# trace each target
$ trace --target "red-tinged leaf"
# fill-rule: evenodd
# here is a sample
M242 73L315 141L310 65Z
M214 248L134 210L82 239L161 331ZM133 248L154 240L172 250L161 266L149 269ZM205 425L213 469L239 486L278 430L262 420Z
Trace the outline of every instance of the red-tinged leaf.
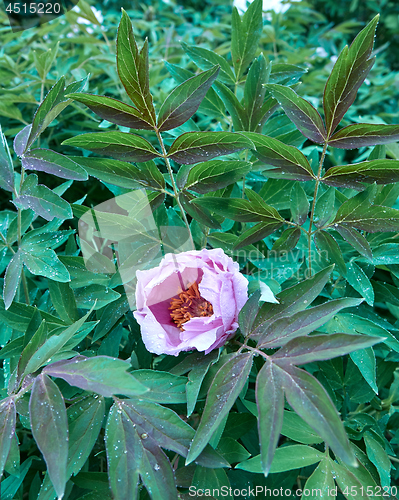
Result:
M116 99L110 97L79 93L68 94L68 97L85 105L101 118L108 121L116 124L134 129L153 130L153 126L150 120L146 121L146 116L134 107Z
M205 206L199 206L190 202L197 199L191 194L186 192L179 192L179 200L187 213L195 220L208 227L217 229L221 229L220 223L209 211Z
M253 357L251 353L245 353L236 355L222 366L217 373L208 392L207 398L201 421L191 445L185 464L188 464L195 460L204 449L211 438L213 433L227 415L244 386L251 370Z
M399 181L399 160L381 159L377 160L367 161L355 164L342 166L338 166L328 169L322 179L324 183L332 186L353 188L359 190L363 190L364 186L360 183L368 183L387 184Z
M187 121L198 109L203 99L217 77L220 67L216 66L211 69L193 77L187 80L174 89L166 98L160 109L157 124L158 131L163 131L172 129L178 127Z
M256 222L260 221L265 222L281 223L285 221L273 207L267 205L260 197L255 200L251 201L239 198L201 197L191 203L197 205L206 207L209 211L214 212L230 219L242 222Z
M347 46L343 49L336 62L324 89L323 105L328 135L330 137L345 114L354 101L359 88L367 76L376 58L370 58L373 47L375 30L378 22L379 16L377 15L357 36L349 48Z
M214 191L225 187L236 182L248 173L251 169L251 163L244 161L234 161L212 160L211 161L199 163L190 169L184 184L184 189L191 190L201 194L204 194L210 191Z
M362 301L362 299L348 298L343 298L332 300L320 305L289 315L266 324L255 330L252 334L257 335L261 334L258 345L259 348L271 348L280 347L295 338L304 336L316 330L321 326L326 323L338 312L344 308L358 306Z
M122 17L119 25L117 39L117 68L120 80L125 88L127 93L145 120L154 126L156 121L152 98L149 88L148 48L147 39L140 53L134 37L131 20L126 12L122 9Z
M331 146L342 149L353 149L362 147L366 147L378 145L388 144L399 140L399 125L371 124L363 124L352 124L341 129L337 132L329 139L328 144Z
M129 364L122 360L115 358L104 356L97 356L89 358L82 356L77 356L72 359L59 361L46 366L43 371L52 376L64 379L71 385L79 387L85 390L96 392L106 397L109 397L115 394L123 394L129 396L137 396L143 394L148 391L148 388L136 380L132 374L125 372L129 368Z
M237 250L246 246L264 239L269 235L273 233L280 228L283 222L278 222L272 220L264 222L261 222L243 232L236 240L233 247L233 250Z
M367 348L383 340L378 337L373 337L362 335L350 335L342 333L333 333L335 334L309 336L296 338L289 342L272 356L272 359L279 364L285 363L300 365L316 361L320 361L344 355L357 350Z
M5 135L3 133L0 124L0 188L7 190L12 192L14 188L14 172L12 159L10 153Z
M20 283L23 266L22 255L20 251L17 251L13 256L8 264L4 278L3 290L3 294L4 306L6 310L10 307L17 291Z
M251 132L242 132L242 134L250 139L253 143L255 147L254 153L256 157L266 164L276 167L263 172L268 178L280 178L305 181L314 179L314 175L307 159L297 148L288 145L274 138Z
M267 476L269 472L277 446L281 431L283 422L284 400L284 394L280 386L278 375L278 370L276 371L272 362L268 360L259 372L256 382L256 399L258 411L258 429L260 441L262 472Z
M24 155L21 160L23 167L28 170L44 171L44 172L52 174L65 179L70 179L83 181L88 179L87 172L78 164L68 157L51 150L43 149L35 149L29 150L28 154Z
M252 326L257 314L259 310L259 301L261 296L261 292L259 290L254 293L249 298L240 312L238 317L239 325L241 331L245 337L251 332Z
M351 449L345 430L338 413L330 398L324 388L316 378L307 372L292 365L287 364L282 368L276 368L282 381L282 388L284 389L287 401L297 414L310 425L331 448L336 455L345 462L356 466L356 460Z
M145 162L161 156L148 141L141 137L133 134L116 131L110 131L106 132L100 132L83 134L68 139L61 144L87 149L98 154L103 154L127 161Z
M306 137L317 143L321 143L325 142L326 134L325 126L321 117L317 110L306 100L301 97L291 88L276 84L269 84L265 87L279 103L286 114L290 119L302 133Z
M58 387L46 374L42 374L35 378L29 403L29 410L32 433L38 447L42 453L47 466L47 470L58 497L62 498L64 493L67 476L68 440L68 428L67 415L64 400Z
M311 277L293 286L288 288L277 295L280 304L265 303L260 310L258 315L254 323L252 334L257 335L263 332L272 319L274 321L283 316L287 316L292 315L307 308L320 293L323 289L328 280L333 268L334 267L330 266Z
M202 160L208 160L218 156L229 154L253 147L252 141L240 134L231 132L188 132L178 137L173 143L168 152L168 156L179 163L186 164L191 164L196 163Z
M320 253L320 255L323 255L330 264L336 264L338 269L342 276L346 276L346 268L343 256L340 247L334 237L326 231L320 231L322 230L316 232L314 239L316 246Z
M393 232L399 231L399 210L387 207L375 205L371 205L366 210L363 206L358 207L349 213L344 213L339 210L335 219L331 225L336 229L340 225L350 226L359 229L372 233L377 232Z
M5 464L6 464L8 455L9 455L12 440L15 433L16 417L16 411L15 404L13 398L5 398L0 403L0 477L2 476Z
M29 125L25 126L15 137L14 139L13 146L15 152L18 156L22 156L24 152L27 148L27 142L32 126L30 123Z
M281 235L275 242L272 247L272 252L279 253L289 252L296 247L296 243L297 244L301 235L301 229L298 227L290 227L284 231Z

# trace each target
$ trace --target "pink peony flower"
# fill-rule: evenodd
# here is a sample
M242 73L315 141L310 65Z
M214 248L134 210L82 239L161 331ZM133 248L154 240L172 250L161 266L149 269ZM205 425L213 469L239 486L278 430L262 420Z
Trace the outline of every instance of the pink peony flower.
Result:
M157 268L137 272L136 300L137 310L133 313L141 328L142 337L148 351L159 354L177 355L181 352L195 349L207 353L221 346L232 336L238 327L238 315L248 298L248 281L239 271L239 266L220 249L205 249L198 251L189 251L178 254L166 254Z

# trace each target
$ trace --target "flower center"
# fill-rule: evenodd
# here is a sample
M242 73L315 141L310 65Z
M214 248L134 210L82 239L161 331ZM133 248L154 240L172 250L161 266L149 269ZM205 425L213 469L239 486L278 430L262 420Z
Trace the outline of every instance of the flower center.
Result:
M182 332L184 329L182 325L194 317L209 317L213 315L213 305L201 296L198 287L198 285L195 281L188 289L179 294L178 298L171 299L169 310L171 310L170 315L173 321Z

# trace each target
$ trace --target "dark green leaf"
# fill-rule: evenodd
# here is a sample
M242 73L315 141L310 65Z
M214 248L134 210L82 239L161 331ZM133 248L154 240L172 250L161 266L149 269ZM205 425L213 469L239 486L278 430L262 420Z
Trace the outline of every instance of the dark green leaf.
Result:
M17 292L20 283L23 266L22 256L20 251L17 251L13 256L8 264L4 278L3 290L3 294L4 306L6 310L9 308Z
M260 439L262 471L266 476L271 469L273 458L278 442L283 422L284 398L284 394L280 386L278 375L278 371L275 371L272 361L267 360L257 376L256 385L256 399L258 411L258 430Z
M308 199L306 194L301 185L297 181L294 185L291 191L291 212L293 221L299 225L303 225L306 221L310 207Z
M352 124L341 129L330 138L328 142L330 146L343 149L353 149L363 147L378 145L388 144L399 140L399 125L369 124L361 124Z
M60 318L68 324L75 322L79 319L79 315L77 309L75 297L73 292L70 287L68 283L59 282L52 279L48 281L49 287L50 296L52 303Z
M365 237L357 231L348 225L339 225L334 228L343 238L355 248L358 252L369 260L373 258L372 252L369 244Z
M145 396L145 400L164 404L177 404L186 403L186 386L187 380L185 377L181 377L165 372L144 369L131 372L135 379L146 387L150 389Z
M342 253L340 247L334 237L332 236L326 231L320 230L316 232L314 239L316 245L321 255L324 253L324 256L329 263L335 263L338 269L342 276L346 276L346 268Z
M256 149L254 153L256 157L266 164L274 166L275 168L264 171L264 175L270 178L274 177L288 179L305 181L314 179L314 175L307 159L297 148L287 145L276 139L251 132L242 132L242 134L249 138L254 144Z
M20 380L26 375L26 367L28 366L29 362L32 357L36 352L44 343L48 337L48 329L45 320L43 320L35 332L25 345L26 338L24 338L24 347L19 359L17 373ZM31 319L33 321L35 317Z
M236 132L248 129L248 121L246 113L243 107L236 96L227 86L220 82L216 81L214 85L216 91L218 96L219 96L228 112L231 118L234 129Z
M123 126L135 129L153 130L153 125L149 119L134 107L110 97L79 93L68 94L68 97L82 103L88 107L101 118L110 122Z
M43 455L47 466L47 470L58 497L62 498L64 493L67 476L68 440L68 432L67 415L64 400L58 386L46 375L42 374L35 378L29 404L29 410L32 433L38 447Z
M265 87L279 103L289 118L305 136L314 142L319 143L325 142L326 134L325 126L321 117L317 110L306 100L301 97L291 88L276 84L269 84Z
M391 463L389 458L385 450L377 440L373 436L370 432L366 432L364 436L364 441L366 446L367 456L376 467L378 471L380 478L381 482L381 486L385 489L389 489L391 482L390 472L391 468Z
M129 17L126 12L122 8L122 17L118 28L117 45L117 68L120 80L125 88L127 93L145 120L154 126L156 121L155 116L155 112L152 101L152 97L149 88L148 46L147 39L145 42L141 51L139 52L134 36L131 22Z
M366 469L363 469L363 473L359 473L355 467L346 467L337 463L333 462L329 459L331 469L335 480L341 490L346 492L345 497L349 500L373 500L374 492L378 491L378 486ZM372 496L367 495L367 486L371 487Z
M188 132L178 137L173 143L168 152L168 156L179 163L190 164L197 163L198 161L211 159L215 157L240 151L244 149L253 147L252 142L241 134L229 132Z
M371 306L373 306L374 300L374 293L370 281L367 276L364 272L362 268L358 266L355 262L350 262L346 264L347 269L346 278L348 282L361 296L365 298L367 303Z
M13 191L14 187L14 172L12 160L6 139L3 133L0 124L0 186L1 188L9 191Z
M2 476L5 464L10 451L12 439L13 439L15 431L16 419L16 411L15 404L13 398L5 398L0 403L0 477Z
M331 221L334 216L335 190L333 187L330 187L318 198L316 202L313 221L317 228L322 227L326 224Z
M234 161L213 160L200 163L191 168L184 186L184 189L189 189L202 194L222 188L236 182L248 173L251 169L251 163L243 161Z
M210 211L204 206L198 205L190 202L199 200L191 194L186 192L180 192L179 196L179 200L186 211L193 219L198 221L206 226L211 227L217 229L221 228L219 221L211 215Z
M364 378L376 394L378 394L378 387L376 383L376 361L374 351L371 347L349 353L352 360L358 368Z
M345 204L341 206L333 223L334 228L343 224L355 228L367 231L371 233L379 232L399 231L399 210L387 207L375 205L371 205L366 210L363 206L358 207L351 211L346 210Z
M259 241L276 231L283 224L282 220L281 222L270 220L266 222L261 222L243 232L236 240L233 249L236 250L240 249Z
M251 331L253 323L259 310L259 302L261 294L260 291L257 291L251 295L240 312L238 320L240 329L244 336L246 337Z
M314 432L312 428L300 417L293 411L284 410L283 424L281 434L288 437L294 441L299 442L303 444L315 444L319 443L323 441L318 434Z
M334 489L334 482L329 459L322 459L312 475L307 480L304 487L302 497L303 500L325 499L334 500L335 496L332 492ZM316 491L318 492L318 498L312 493Z
M287 85L291 85L297 82L302 75L308 70L291 64L281 63L273 63L269 80L271 84L272 83L277 83Z
M217 373L209 390L206 403L200 423L195 436L192 442L186 462L188 464L195 460L205 447L211 438L214 432L228 413L245 384L252 365L252 353L236 355L221 367Z
M301 233L301 229L297 227L290 227L284 231L281 235L275 242L272 248L272 252L281 253L285 252L289 252L294 249L299 240Z
M357 91L367 76L376 59L370 57L373 47L375 30L378 22L379 16L377 15L357 36L349 48L347 46L343 49L336 62L329 78L325 86L323 103L328 135L329 138L355 99Z
M173 90L165 100L160 109L157 124L158 131L164 131L178 127L184 123L196 112L207 92L212 85L218 74L220 66L216 66L211 69L189 79Z
M100 132L83 134L68 139L61 144L87 149L98 154L103 154L127 161L145 162L155 158L161 156L148 141L141 137L133 134L116 131L110 131L106 132Z
M258 58L253 61L246 78L244 90L244 95L245 111L247 118L248 130L256 132L260 132L268 115L268 110L270 113L270 109L264 109L263 106L266 90L263 85L268 81L271 65L267 63L265 58L262 53ZM272 103L270 103L272 108L276 109L278 105L277 100Z

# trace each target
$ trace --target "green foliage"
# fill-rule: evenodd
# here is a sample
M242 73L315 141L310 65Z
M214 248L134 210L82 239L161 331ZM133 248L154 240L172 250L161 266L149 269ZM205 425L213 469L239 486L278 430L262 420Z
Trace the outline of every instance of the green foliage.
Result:
M399 271L398 138L397 74L381 66L388 57L379 41L378 16L367 15L367 23L350 44L354 24L328 25L326 18L304 2L294 3L285 14L262 15L262 0L255 0L243 15L222 2L211 5L126 5L127 12L110 2L106 18L82 0L79 9L38 28L17 33L1 30L0 184L3 194L0 216L1 320L0 450L1 492L4 499L188 499L192 491L219 488L281 488L303 498L369 498L388 492L396 499L398 448ZM163 254L184 248L221 248L235 259L249 282L249 298L239 315L236 337L209 354L198 352L156 356L146 350L133 314L136 270L153 268ZM393 22L391 13L380 12L384 35ZM328 0L324 12L337 20L338 10ZM317 497L305 492L320 489ZM364 7L375 10L371 0Z

